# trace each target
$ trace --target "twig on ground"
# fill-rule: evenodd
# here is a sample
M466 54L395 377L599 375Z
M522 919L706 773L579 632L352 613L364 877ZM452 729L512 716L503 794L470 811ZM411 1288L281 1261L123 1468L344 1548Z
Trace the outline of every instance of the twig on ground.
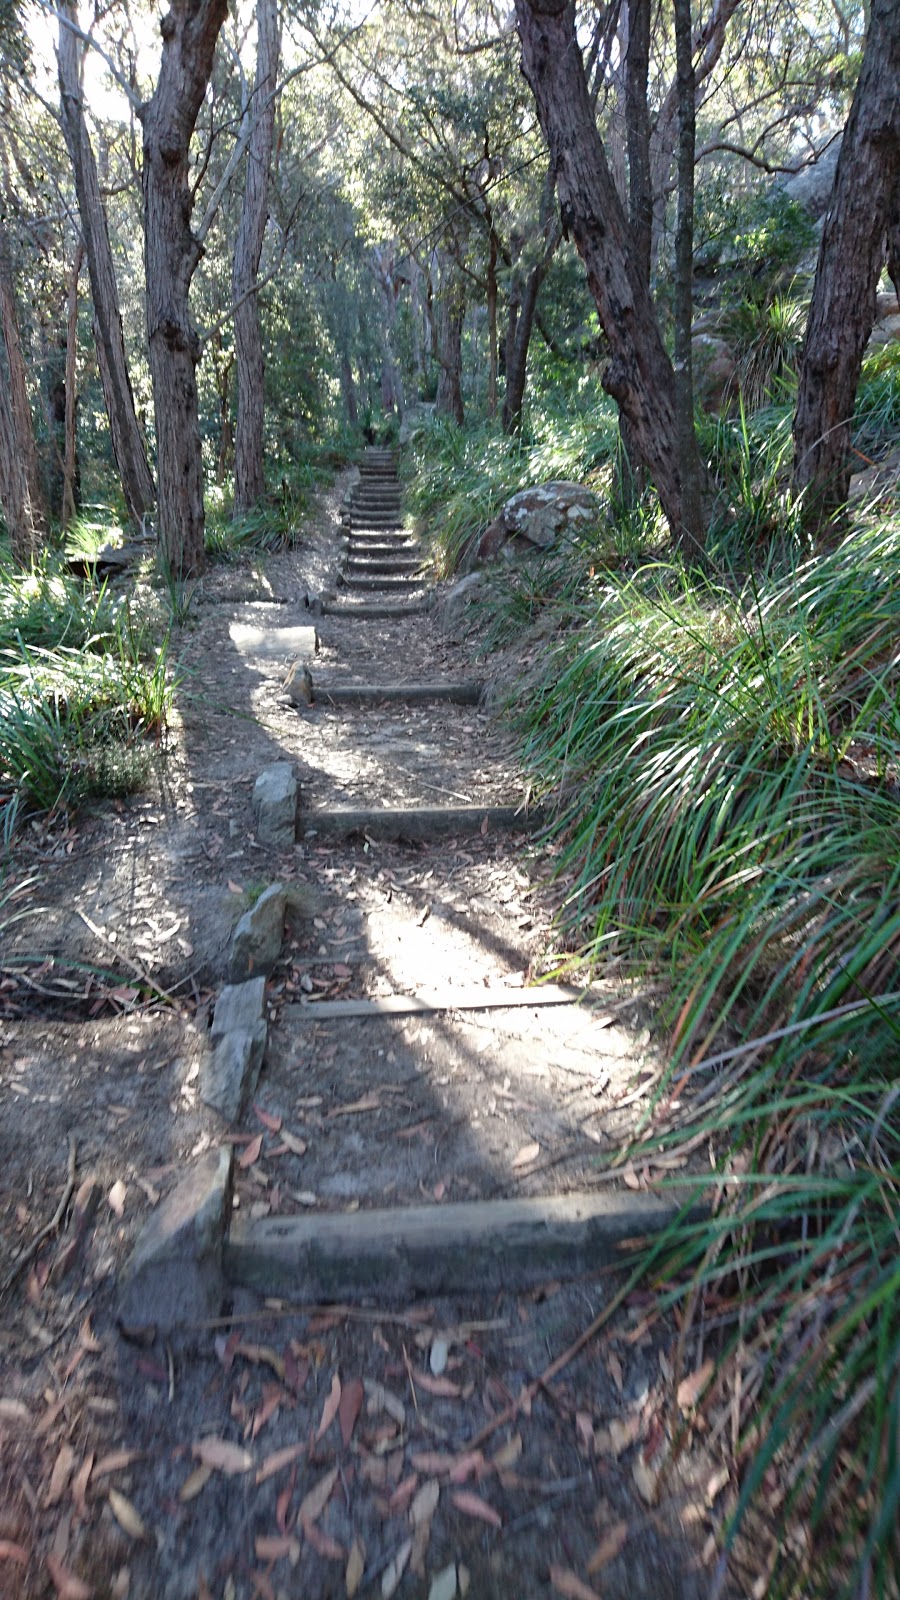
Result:
M29 1245L19 1254L2 1286L0 1293L5 1294L13 1285L25 1267L34 1258L43 1242L58 1228L72 1198L75 1186L77 1145L74 1136L70 1134L67 1173L67 1180L59 1203L51 1219L35 1236Z

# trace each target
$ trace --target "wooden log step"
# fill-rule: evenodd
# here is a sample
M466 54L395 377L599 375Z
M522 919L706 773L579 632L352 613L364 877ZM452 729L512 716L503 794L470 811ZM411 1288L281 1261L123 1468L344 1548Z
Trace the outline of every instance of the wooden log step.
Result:
M398 684L358 684L320 685L317 681L314 688L315 699L336 704L366 703L384 701L412 704L437 701L463 705L479 705L484 691L484 683L475 681Z
M361 620L380 620L395 619L423 614L431 609L429 601L425 599L420 599L401 604L345 603L323 602L321 614Z
M344 573L339 575L338 582L349 589L360 590L411 590L421 587L421 581L411 575L370 577L356 576L351 573Z
M236 1213L225 1241L223 1263L226 1278L233 1284L304 1301L377 1299L405 1303L418 1294L495 1292L626 1263L634 1251L632 1240L659 1232L674 1220L677 1208L648 1193L613 1190L544 1197L429 1205L257 1219Z
M508 830L519 832L536 831L547 819L541 808L533 807L526 811L514 806L423 807L405 808L339 808L303 811L298 814L298 834L313 833L320 840L339 840L358 835L377 839L421 841L444 835L462 834L485 831Z
M547 984L532 988L515 989L499 986L489 989L479 986L454 988L449 986L408 996L394 995L368 999L306 1001L286 1007L281 1015L282 1023L289 1026L318 1020L367 1019L458 1011L498 1010L581 1005L585 1004L585 992L568 986ZM598 998L588 993L588 1003Z
M389 555L382 557L356 556L351 551L347 558L344 570L349 574L358 576L375 575L385 576L396 575L411 575L421 572L422 568L421 560L417 556L407 557Z

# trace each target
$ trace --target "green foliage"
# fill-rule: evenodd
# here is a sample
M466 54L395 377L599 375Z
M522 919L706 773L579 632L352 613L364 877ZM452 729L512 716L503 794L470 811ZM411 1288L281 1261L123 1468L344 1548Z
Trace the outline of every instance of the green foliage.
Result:
M114 602L105 589L93 595L49 565L29 576L0 567L0 800L6 820L12 818L24 802L46 812L93 796L129 793L146 779L149 757L148 737L158 738L165 726L172 689L167 677L168 638L157 651L146 629L135 624L127 603Z
M773 284L785 271L795 267L803 254L815 246L817 238L814 224L806 210L790 198L783 186L776 184L765 188L757 186L738 192L710 182L697 188L696 250L698 262L708 267L717 267L747 276L748 286L759 298L766 299Z
M857 449L864 456L879 456L888 448L895 448L900 427L900 344L893 342L865 357L857 396L854 423L854 442Z
M722 1362L754 1402L741 1410L742 1516L769 1473L782 1485L785 1523L808 1516L813 1531L807 1544L783 1543L784 1592L833 1593L835 1575L854 1592L890 1593L900 1478L891 1462L900 1408L900 1320L894 1220L900 1171L898 1127L900 896L900 597L886 577L900 558L900 523L857 529L838 549L733 588L691 582L672 565L602 580L566 633L522 698L519 715L537 784L561 797L555 833L567 892L562 923L581 963L668 975L672 1031L670 1072L689 1132L718 1152L722 1172L736 1175L713 1219L681 1224L653 1265L669 1282L686 1272L689 1313L709 1294L734 1334Z

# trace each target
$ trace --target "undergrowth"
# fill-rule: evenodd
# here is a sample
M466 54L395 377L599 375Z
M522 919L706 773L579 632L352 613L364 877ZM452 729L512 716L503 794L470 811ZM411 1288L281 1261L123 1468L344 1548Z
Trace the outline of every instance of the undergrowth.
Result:
M7 565L0 566L0 805L5 823L28 808L47 812L94 797L129 793L146 781L152 746L165 727L172 689L167 677L168 635L158 647L148 629L135 622L127 602L113 599L104 587L97 593L72 579L50 560L30 574L24 574Z
M892 577L900 561L900 522L857 505L855 526L836 549L810 551L790 502L790 395L780 391L761 408L705 424L701 445L721 490L703 573L639 554L663 548L651 507L639 501L611 538L608 512L579 540L523 561L496 565L482 592L482 639L487 645L522 640L539 620L542 634L511 699L535 788L559 802L551 837L565 895L560 922L569 967L665 980L661 1021L667 1062L638 1151L650 1165L661 1144L677 1162L694 1150L709 1155L713 1171L675 1184L686 1210L648 1255L645 1271L679 1315L678 1373L711 1356L711 1379L697 1409L729 1462L731 1485L717 1593L741 1536L758 1562L755 1593L897 1597L900 1513L900 595ZM539 473L529 443L508 442L485 426L466 435L440 426L421 436L410 498L421 523L432 525L450 571L511 492L547 477L569 475L606 487L612 467L582 419L557 454L568 470ZM856 439L883 454L900 417L900 365L893 351L868 357L856 415Z

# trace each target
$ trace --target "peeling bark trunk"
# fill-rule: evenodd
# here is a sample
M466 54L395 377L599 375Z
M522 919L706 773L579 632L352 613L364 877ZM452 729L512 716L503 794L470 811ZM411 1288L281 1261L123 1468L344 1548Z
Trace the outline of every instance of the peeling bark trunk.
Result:
M588 280L612 356L602 382L626 418L659 494L673 537L680 542L685 537L683 492L674 372L664 347L647 286L636 263L629 226L613 182L589 100L582 59L575 36L575 0L515 0L525 73L535 95L540 121L549 146L564 228L570 233L585 264Z
M78 241L69 279L65 381L64 460L61 518L62 529L66 529L77 513L77 434L76 430L77 414L76 370L77 344L78 288L84 253L83 240Z
M517 430L521 423L527 377L527 362L540 288L547 268L541 264L532 269L510 322L510 338L507 344L506 383L502 416L503 432L509 434Z
M264 451L264 360L256 284L268 212L269 179L274 136L276 104L275 96L280 48L279 0L257 0L257 23L258 35L255 89L248 114L256 119L250 136L242 211L234 252L233 283L237 385L234 508L235 516L245 512L265 495Z
M189 307L190 284L203 249L190 230L192 206L188 159L191 138L210 77L217 38L227 12L227 0L174 0L161 25L163 43L159 77L153 98L140 109L143 126L143 171L148 342L157 434L160 555L165 568L178 578L199 574L204 566L204 514L202 457L199 431L196 366L202 352Z
M862 360L875 318L877 284L884 258L884 246L900 181L900 11L895 0L873 0L863 63L841 147L830 206L826 214L801 365L797 407L794 420L794 493L803 495L804 522L814 530L822 529L847 500L851 471L851 425Z
M41 485L19 328L8 240L0 224L0 391L0 491L14 558L20 565L27 565L38 551L46 532L47 521Z
M679 125L675 284L674 289L674 334L676 397L682 478L682 517L684 542L702 552L704 531L701 498L701 474L694 422L694 394L692 368L692 333L695 143L696 119L690 0L674 0Z
M650 293L653 207L650 164L650 123L648 93L650 44L651 0L628 0L628 37L625 64L625 109L627 129L629 219L634 245L634 263ZM623 415L620 419L621 453L618 465L618 487L624 506L632 506L643 492L645 477L639 446L626 419Z
M65 23L78 21L75 0L60 0L58 59L62 127L72 167L81 225L87 256L94 311L94 327L100 373L113 450L130 519L138 527L156 499L142 432L137 419L127 363L112 252L96 163L86 124L82 96L82 43Z
M489 355L487 398L487 415L492 418L496 416L498 399L498 287L497 278L498 242L496 232L491 228L487 282L487 312Z
M439 300L438 357L440 367L435 406L437 413L451 416L460 426L464 426L465 416L461 382L462 378L462 335L465 310L464 291L459 272L448 262L445 267Z

